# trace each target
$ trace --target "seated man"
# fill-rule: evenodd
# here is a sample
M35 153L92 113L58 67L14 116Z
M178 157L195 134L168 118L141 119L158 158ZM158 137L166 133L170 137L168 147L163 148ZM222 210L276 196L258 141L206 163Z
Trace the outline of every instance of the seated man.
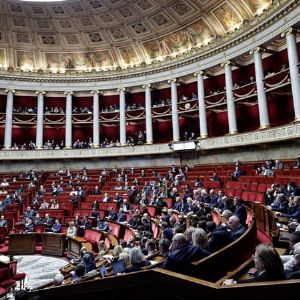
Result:
M119 222L125 222L126 220L126 215L121 207L119 210L119 214L118 212L116 221Z
M7 194L3 202L3 205L7 206L8 205L12 205L12 200L11 196Z
M30 218L27 218L25 221L25 225L24 232L29 233L29 232L33 232L34 228L34 224Z
M33 210L29 205L24 213L24 218L32 218L36 215L36 211L34 210Z
M60 233L61 231L62 226L61 225L59 219L56 219L54 224L53 224L52 228L47 230L48 231L55 233Z
M48 228L50 229L51 228L53 224L53 219L48 215L50 214L45 214L44 225Z
M198 246L191 245L183 233L178 233L173 236L171 247L171 252L167 256L166 260L162 267L172 271L184 273L188 271L190 267L190 263L201 259L209 255L210 253L203 249Z
M4 203L1 201L0 202L0 212L5 212L6 210L6 206L2 204Z
M44 221L45 222L43 218L41 217L40 217L39 213L37 213L34 219L34 225L44 225Z
M100 218L98 218L97 221L97 229L102 231L109 232L110 230L110 226L109 228L108 222Z
M4 215L1 215L0 222L0 227L8 228L6 227L8 226L7 219L6 221Z
M88 216L84 216L83 220L82 221L81 225L80 227L82 231L83 229L83 231L91 227L90 221L88 220Z
M231 230L231 234L234 241L235 240L241 236L246 230L246 228L241 224L239 218L235 215L233 215L229 218L227 226Z
M287 213L285 213L277 212L276 214L282 217L285 217L289 219L294 219L298 221L299 223L300 219L300 196L294 196L293 199L292 207L291 208L291 212Z

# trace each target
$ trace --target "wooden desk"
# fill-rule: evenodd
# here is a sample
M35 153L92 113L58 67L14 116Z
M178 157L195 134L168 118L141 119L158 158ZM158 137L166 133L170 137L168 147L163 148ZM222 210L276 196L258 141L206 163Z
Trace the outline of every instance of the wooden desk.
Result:
M9 235L9 248L8 253L14 255L29 254L33 254L35 253L36 235L35 233L14 233Z
M89 251L92 251L92 245L88 241L83 238L79 237L68 237L68 250L69 254L76 257L80 255L80 250L83 246L87 247L88 252Z
M65 248L66 240L66 236L65 234L57 233L43 233L42 236L42 243L43 245L42 254L48 255L59 256L63 256Z

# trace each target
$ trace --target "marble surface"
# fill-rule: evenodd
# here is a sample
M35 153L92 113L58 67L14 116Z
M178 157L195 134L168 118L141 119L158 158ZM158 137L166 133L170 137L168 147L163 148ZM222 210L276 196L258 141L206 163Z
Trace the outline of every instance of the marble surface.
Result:
M68 260L64 258L60 258L41 255L25 255L19 256L13 256L18 261L17 266L17 273L26 273L27 275L25 279L25 288L31 289L35 289L49 282L53 281L54 276L58 273L60 268L68 264ZM7 299L15 299L11 293ZM18 282L16 290L18 290L20 285Z

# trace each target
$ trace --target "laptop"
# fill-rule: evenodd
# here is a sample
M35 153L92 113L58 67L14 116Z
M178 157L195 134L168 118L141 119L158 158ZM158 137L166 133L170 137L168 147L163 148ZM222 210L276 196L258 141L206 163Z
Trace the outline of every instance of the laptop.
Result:
M105 266L106 265L101 265L100 269L99 267L99 271L100 273L102 278L106 277L107 275L107 270Z
M124 272L125 270L125 265L124 260L119 260L115 262L112 262L113 275L116 275Z

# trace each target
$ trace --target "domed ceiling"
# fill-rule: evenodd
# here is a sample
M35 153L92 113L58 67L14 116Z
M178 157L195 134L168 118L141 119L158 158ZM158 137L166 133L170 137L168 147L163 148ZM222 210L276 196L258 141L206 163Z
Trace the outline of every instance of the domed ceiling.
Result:
M16 70L43 70L63 72L69 70L108 70L140 66L167 59L171 59L177 55L203 47L213 40L229 35L243 24L250 22L272 6L272 0L143 0L69 0L58 2L47 1L43 2L36 1L0 0L0 68L10 68Z

